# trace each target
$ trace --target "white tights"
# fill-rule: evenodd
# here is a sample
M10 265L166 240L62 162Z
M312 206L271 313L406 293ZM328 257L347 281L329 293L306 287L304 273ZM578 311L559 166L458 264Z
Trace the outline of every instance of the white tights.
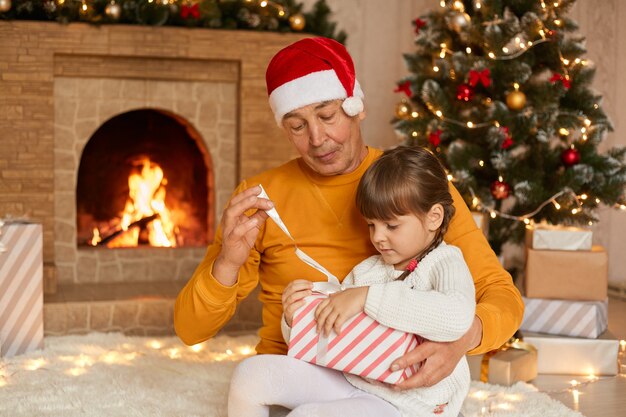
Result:
M269 417L269 406L278 405L292 410L287 417L400 417L399 411L392 405L378 397L355 388L349 383L341 372L314 365L283 355L259 355L249 358L240 363L235 370L231 382L228 403L228 417Z

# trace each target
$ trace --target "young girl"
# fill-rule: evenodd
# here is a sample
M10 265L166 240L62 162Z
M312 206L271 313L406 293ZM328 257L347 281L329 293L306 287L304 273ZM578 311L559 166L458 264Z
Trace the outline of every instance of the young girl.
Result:
M453 341L465 334L474 319L475 295L472 277L459 249L445 244L442 238L455 211L444 168L433 154L422 148L398 147L385 153L367 169L358 186L356 202L369 227L371 241L380 254L364 260L345 277L343 284L350 288L334 294L320 304L316 311L318 330L327 334L334 328L337 332L347 319L363 311L381 324L435 341ZM456 366L452 374L433 386L403 391L394 390L391 386L338 371L310 364L291 357L276 355L262 355L246 359L236 369L232 379L229 400L229 417L268 417L270 405L279 405L291 409L289 417L319 416L328 417L381 417L458 416L470 382L468 365L464 357ZM287 342L294 312L304 304L303 298L311 294L312 283L295 279L285 290L282 297L284 311L283 334Z

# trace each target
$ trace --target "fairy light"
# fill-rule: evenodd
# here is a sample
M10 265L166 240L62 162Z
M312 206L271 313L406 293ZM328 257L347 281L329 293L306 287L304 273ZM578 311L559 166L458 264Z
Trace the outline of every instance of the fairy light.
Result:
M569 65L570 61L567 59L563 59L562 61L564 65Z
M562 23L563 22L559 19L555 19L554 22L554 23L556 26L560 26Z
M436 116L440 118L444 115L443 114L440 110L436 110L438 111L435 111Z
M227 349L226 352L226 354L230 356L233 355L233 351L231 349Z
M578 213L579 211L579 209L577 208L573 208L571 211L572 214L574 215Z
M453 175L452 174L448 174L447 177L448 181L453 181L454 179Z
M588 196L587 194L581 194L580 197L582 200L587 200Z
M523 222L527 225L530 225L531 221L527 218L524 218Z
M474 124L470 121L467 122L467 127L469 128L473 128L474 126Z
M264 0L260 2L260 7L264 8L265 7L268 5L268 2Z
M412 111L411 115L414 119L415 118L419 117L419 113L416 111Z
M569 130L565 128L560 128L559 130L559 134L563 136L568 136L569 134Z
M483 160L480 160L479 162L479 166L482 167L484 167L485 164Z
M440 53L440 58L445 58L446 53L445 49L442 49Z
M156 350L161 348L162 346L162 345L159 341L155 340L148 342L148 347L149 347Z
M595 200L596 204L599 204L601 202L599 198L596 198Z
M463 12L465 11L464 5L462 1L458 0L455 0L453 4L453 8L458 11Z
M418 136L418 132L417 131L413 131L411 135L413 136L411 137L416 137Z
M467 54L471 54L472 52L472 51L471 47L467 46L469 47L466 47L466 52Z
M620 340L620 351L622 352L626 352L626 340Z
M475 9L481 9L482 6L480 2L477 1L475 4Z
M435 72L439 72L439 67L435 65L434 67L433 65L433 71Z
M508 53L509 51L509 50L506 46L502 48L502 50L504 53Z
M582 127L581 129L581 133L584 133L582 134L586 133L587 129L586 127Z
M491 211L490 213L490 217L494 219L498 216L497 215L495 211Z
M561 205L555 200L554 202L553 200L553 205L555 206L556 210L560 210L561 209Z
M446 6L446 2L443 0L440 1L440 6L443 8L447 7Z
M585 126L589 127L591 124L591 120L587 118L586 118L583 123L585 124Z
M496 56L493 52L489 52L488 55L491 59L495 59L496 57Z
M199 352L203 349L203 345L200 343L193 345L189 348L194 352Z

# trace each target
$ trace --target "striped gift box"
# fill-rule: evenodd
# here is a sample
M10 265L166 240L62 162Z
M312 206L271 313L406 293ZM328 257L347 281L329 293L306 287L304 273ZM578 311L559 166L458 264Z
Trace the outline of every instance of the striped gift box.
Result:
M365 314L361 313L348 320L342 327L338 335L332 332L328 338L322 337L317 333L314 313L317 306L327 296L315 294L305 299L306 304L296 312L294 316L289 345L288 355L311 363L391 384L396 384L408 378L418 370L415 366L393 372L389 370L392 362L410 350L414 349L420 342L418 336L392 329L380 324Z
M596 338L608 328L608 299L604 301L577 301L531 298L523 298L525 305L524 319L520 329L525 331L575 337Z
M43 292L42 227L38 224L20 224L12 223L4 225L0 238L0 242L5 249L0 255L0 356L9 357L37 349L43 348Z

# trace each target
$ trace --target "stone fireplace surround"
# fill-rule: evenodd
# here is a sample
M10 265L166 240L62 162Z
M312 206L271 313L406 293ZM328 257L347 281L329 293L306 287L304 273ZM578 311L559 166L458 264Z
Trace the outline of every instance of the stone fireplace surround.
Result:
M214 176L216 207L212 221L216 221L231 191L239 180L281 163L293 156L291 148L276 126L268 106L264 83L265 67L276 50L304 36L291 34L176 28L162 28L116 25L96 27L83 24L60 25L53 22L0 22L0 90L4 96L0 104L0 206L0 216L27 217L44 225L44 285L47 293L44 312L46 334L79 333L93 330L122 331L132 334L171 334L173 296L189 277L204 253L204 248L93 249L76 247L75 196L76 177L82 149L95 130L110 118L130 110L153 109L166 111L183 120L198 133L199 147L204 150ZM231 330L248 330L259 324L258 302L250 299L230 325Z

